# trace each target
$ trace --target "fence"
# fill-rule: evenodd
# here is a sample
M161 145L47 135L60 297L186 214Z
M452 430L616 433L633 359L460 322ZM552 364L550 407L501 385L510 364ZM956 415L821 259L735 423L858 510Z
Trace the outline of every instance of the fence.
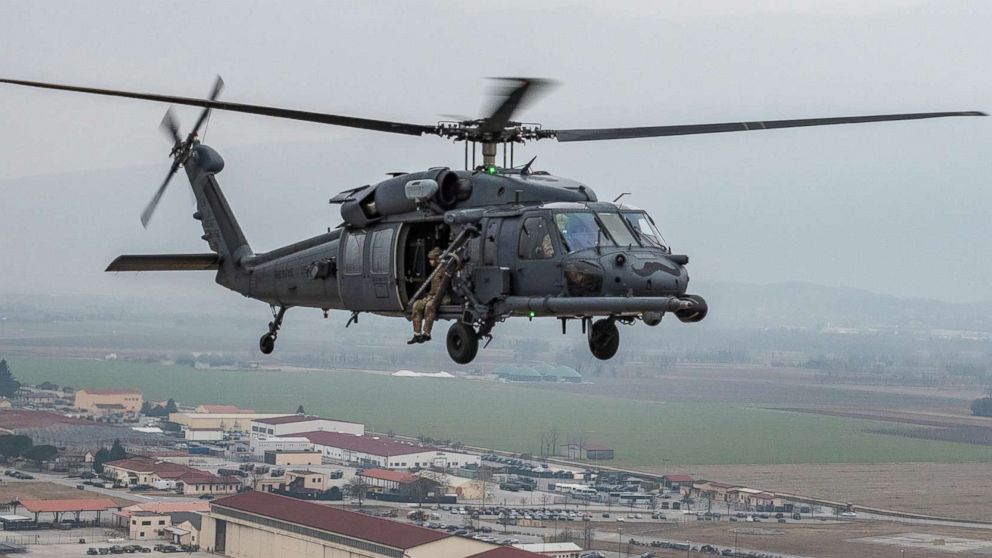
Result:
M5 543L24 546L31 545L70 544L79 544L81 540L87 543L100 543L112 538L123 538L127 534L111 529L77 529L56 533L50 531L40 532L20 532L16 534L4 532L1 540Z

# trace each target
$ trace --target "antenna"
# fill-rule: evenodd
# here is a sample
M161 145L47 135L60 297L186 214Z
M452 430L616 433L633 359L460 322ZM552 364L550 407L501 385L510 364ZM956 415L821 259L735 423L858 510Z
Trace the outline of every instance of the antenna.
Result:
M536 154L534 157L523 166L520 172L521 175L525 176L530 174L530 168L532 164L533 164L537 157Z
M622 198L627 195L632 195L628 192L624 192L622 193L614 199L612 203L616 203Z

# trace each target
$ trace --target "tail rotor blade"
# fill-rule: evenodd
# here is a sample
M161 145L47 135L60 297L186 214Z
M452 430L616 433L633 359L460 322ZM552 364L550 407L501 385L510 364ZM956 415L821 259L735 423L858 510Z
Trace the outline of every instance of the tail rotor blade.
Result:
M161 123L160 128L168 133L173 140L177 144L181 142L180 129L178 121L172 108L170 107L165 114Z
M140 218L143 227L146 228L170 181L173 176L177 171L181 163L177 160L172 163L172 165L169 172L163 182L157 190L153 197L143 211Z
M190 137L196 136L199 130L209 115L211 110L208 105L201 113L190 133ZM223 88L224 84L222 78L218 75L214 84L214 86L208 98L210 102L215 101Z

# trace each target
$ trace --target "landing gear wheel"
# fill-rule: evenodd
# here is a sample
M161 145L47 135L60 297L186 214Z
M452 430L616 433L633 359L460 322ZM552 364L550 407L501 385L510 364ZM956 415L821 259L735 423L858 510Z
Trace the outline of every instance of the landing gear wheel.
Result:
M272 353L274 349L275 344L276 336L270 333L266 333L260 338L259 345L260 350L263 354L267 355Z
M446 342L447 350L451 359L458 364L467 364L473 360L477 354L478 350L478 336L474 329L469 325L462 322L455 322L449 329L447 333Z
M601 360L608 360L614 356L618 351L620 340L620 336L619 331L614 321L610 319L600 319L592 324L589 330L588 341L590 350L595 357Z

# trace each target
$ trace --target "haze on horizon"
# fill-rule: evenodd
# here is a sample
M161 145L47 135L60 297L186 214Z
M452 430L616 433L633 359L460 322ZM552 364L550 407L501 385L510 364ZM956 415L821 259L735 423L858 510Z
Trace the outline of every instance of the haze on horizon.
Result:
M3 77L203 97L218 73L225 78L227 100L430 124L445 114L481 115L487 108L487 76L540 76L561 82L520 116L552 128L631 126L950 110L992 110L990 66L992 5L984 2L763 2L640 2L619 4L509 1L496 4L377 2L373 4L221 2L185 7L155 2L0 2L0 71ZM535 167L586 182L606 201L630 191L629 203L649 209L676 250L690 254L693 281L764 283L796 281L862 288L885 294L957 301L992 300L992 264L986 243L992 217L989 155L992 151L992 118L952 118L925 121L569 144L546 141L517 148L518 163L538 154ZM212 274L103 274L104 266L119 253L204 252L183 174L176 178L147 232L138 223L138 214L168 170L168 142L157 128L166 105L0 85L0 293L107 294L161 298L220 297L237 300L213 284ZM418 138L219 112L212 115L206 138L228 161L218 179L256 252L319 233L341 221L327 199L342 189L381 180L385 172L462 165L462 147L435 137ZM197 110L179 108L184 127L193 124Z

